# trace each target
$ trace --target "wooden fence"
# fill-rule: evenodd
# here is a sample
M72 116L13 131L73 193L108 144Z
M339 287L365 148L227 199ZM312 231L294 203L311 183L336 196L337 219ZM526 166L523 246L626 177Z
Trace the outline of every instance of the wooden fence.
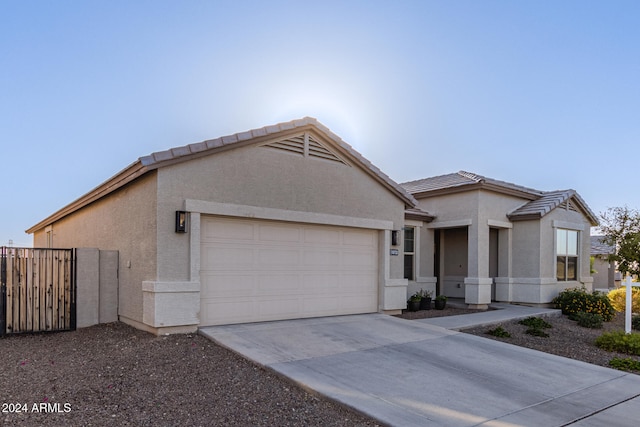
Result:
M0 335L49 331L75 330L76 324L75 249L43 249L0 247L1 276L0 281L1 288L0 303Z

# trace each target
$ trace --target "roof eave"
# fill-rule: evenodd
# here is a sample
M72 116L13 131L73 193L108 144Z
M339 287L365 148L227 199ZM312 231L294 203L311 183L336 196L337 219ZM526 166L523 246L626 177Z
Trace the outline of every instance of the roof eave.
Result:
M31 234L50 225L72 213L119 189L151 170L144 166L139 159L100 185L46 218L25 231L26 233Z
M409 210L405 210L405 220L408 220L421 221L429 223L435 220L436 216L426 213L428 212L418 212Z
M452 186L430 190L412 193L414 197L418 199L453 194L470 191L483 190L489 191L521 198L528 200L537 200L541 195L525 191L521 191L516 189L507 188L496 184L486 182L482 182L465 184L459 184Z

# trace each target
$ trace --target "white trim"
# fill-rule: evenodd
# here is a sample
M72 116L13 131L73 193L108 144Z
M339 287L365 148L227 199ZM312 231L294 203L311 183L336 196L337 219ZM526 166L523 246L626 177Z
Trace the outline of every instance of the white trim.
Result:
M431 229L444 228L453 228L465 226L469 226L473 224L473 219L461 219L463 220L440 221L436 222L432 222L427 225L427 228Z
M270 220L277 220L291 222L317 224L383 230L393 230L394 226L393 221L382 220L344 216L320 213L287 210L252 206L187 199L185 202L185 210L202 214L207 214Z
M557 220L553 220L552 223L552 227L557 228L568 229L576 231L585 231L585 230L587 226L584 224L575 223Z
M487 224L491 227L499 228L512 229L514 225L510 222L506 222L489 219L488 218Z
M404 220L404 224L407 226L416 227L421 227L425 224L424 223L423 221L410 220Z

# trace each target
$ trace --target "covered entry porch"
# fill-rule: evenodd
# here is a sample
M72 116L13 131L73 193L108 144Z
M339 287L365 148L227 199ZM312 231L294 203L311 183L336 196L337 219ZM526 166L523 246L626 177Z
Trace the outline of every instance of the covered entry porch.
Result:
M436 279L436 292L451 298L464 298L465 303L474 308L487 308L492 301L511 301L510 294L512 228L511 223L504 223L496 221L489 221L481 226L473 221L466 221L456 224L443 224L433 223L428 226L433 237L434 257L434 275Z

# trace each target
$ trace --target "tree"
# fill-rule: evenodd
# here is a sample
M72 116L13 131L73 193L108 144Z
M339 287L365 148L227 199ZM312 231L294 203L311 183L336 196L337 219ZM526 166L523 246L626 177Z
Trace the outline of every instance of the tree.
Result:
M601 219L600 230L605 235L603 242L616 248L616 253L609 256L609 261L615 261L618 265L618 269L622 274L640 275L640 212L635 209L631 209L626 206L622 207L609 208L605 213L601 213L600 218Z

